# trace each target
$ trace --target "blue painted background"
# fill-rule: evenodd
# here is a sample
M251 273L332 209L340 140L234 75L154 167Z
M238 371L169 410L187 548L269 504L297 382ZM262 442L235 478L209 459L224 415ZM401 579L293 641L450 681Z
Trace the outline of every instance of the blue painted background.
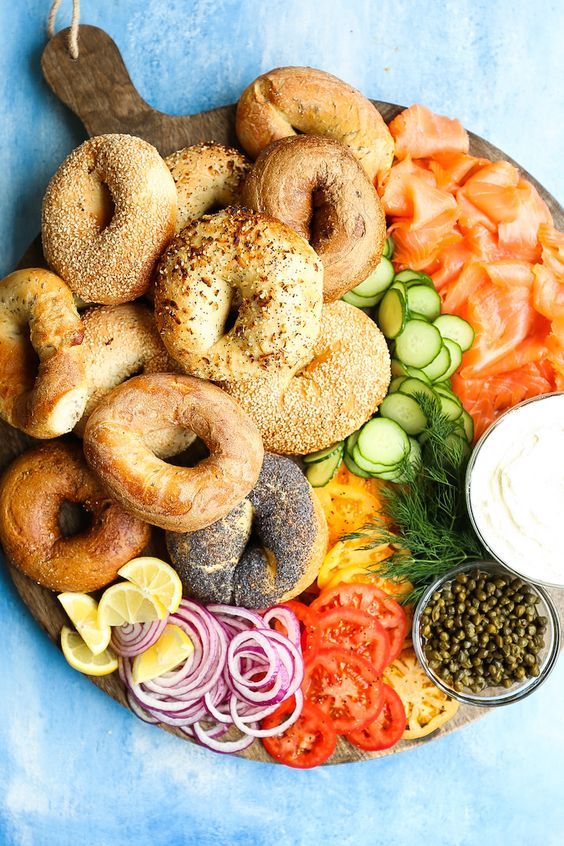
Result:
M140 723L69 668L26 613L3 570L0 575L0 839L1 846L111 846L115 844L289 846L296 844L479 846L561 846L564 828L564 661L539 693L435 744L385 760L302 773L213 755ZM136 85L148 102L170 113L187 113L234 101L243 87L260 72L281 64L312 64L336 73L375 98L408 104L417 100L457 118L517 159L560 199L564 200L562 3L521 0L414 1L290 0L261 3L250 0L82 0L82 21L105 27L117 41ZM10 271L38 229L41 197L48 179L66 153L84 137L80 126L49 92L38 71L48 0L0 1L0 276Z

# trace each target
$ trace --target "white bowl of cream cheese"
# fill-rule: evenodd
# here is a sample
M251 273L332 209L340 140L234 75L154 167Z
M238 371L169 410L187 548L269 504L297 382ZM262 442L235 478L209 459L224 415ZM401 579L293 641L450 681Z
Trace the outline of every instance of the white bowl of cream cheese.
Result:
M466 498L469 515L475 530L483 545L495 559L519 575L533 582L556 587L564 587L564 391L540 396L524 402L507 411L486 431L477 444L469 461L466 477Z

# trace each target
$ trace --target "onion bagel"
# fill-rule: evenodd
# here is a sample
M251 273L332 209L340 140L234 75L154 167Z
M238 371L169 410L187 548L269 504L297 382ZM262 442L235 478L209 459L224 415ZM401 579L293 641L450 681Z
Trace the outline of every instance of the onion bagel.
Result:
M42 236L45 259L81 299L90 303L117 304L132 300L147 292L155 262L175 231L177 199L174 181L166 165L154 147L140 138L121 134L95 136L77 148L67 157L49 183L43 202L42 217Z
M246 88L239 100L236 116L236 133L243 148L253 160L271 142L297 133L327 136L345 144L360 162L371 181L381 181L390 171L394 155L393 139L382 117L373 104L357 90L331 74L309 67L281 67L261 75Z
M168 552L188 594L205 603L221 602L251 608L265 608L298 595L315 579L326 552L327 542L327 526L324 513L313 490L297 465L290 459L266 453L257 484L245 499L224 518L195 533L166 533Z
M289 225L310 242L322 261L324 269L324 302L334 301L368 277L380 260L386 237L386 220L379 198L374 187L357 160L345 146L333 139L303 135L283 139L270 145L261 152L245 185L243 195L244 204L258 211L265 212Z
M83 325L75 306L71 292L65 283L53 273L41 268L29 268L12 273L0 282L0 417L12 425L37 438L50 438L70 431L82 415L86 400L86 377L84 352L82 347Z
M165 372L173 369L172 364L158 334L151 311L139 302L112 306L95 306L82 313L84 332L83 348L86 366L87 398L83 416L75 428L75 433L82 437L87 419L92 410L112 388L134 375L150 372Z
M14 565L33 580L52 590L86 592L97 590L114 580L120 567L140 553L150 540L150 527L127 512L111 499L85 462L79 444L53 441L41 445L19 456L4 473L0 486L0 540L7 556ZM61 507L65 501L81 505L90 515L92 522L87 530L65 537L59 522Z
M293 374L262 378L241 383L228 383L221 385L254 420L260 430L266 450L283 454L306 454L326 447L348 436L371 417L386 394L390 380L390 357L384 337L373 321L360 309L342 302L336 302L323 307L320 336L308 364Z
M87 421L84 434L84 452L89 463L113 495L127 510L150 523L172 531L193 531L203 528L224 517L243 499L256 483L263 458L262 440L254 423L229 396L214 385L191 377L172 374L150 374L135 377L113 389L94 410ZM187 430L202 438L211 455L194 467L180 467L167 464L155 455L153 444L155 438L175 430Z
M190 223L174 239L159 262L155 288L155 311L157 327L168 351L187 373L206 379L219 380L246 379L264 372L293 367L307 358L318 336L322 301L322 264L308 242L285 224L266 215L244 209L229 208ZM238 310L232 328L226 326L234 308Z
M241 188L251 168L250 162L238 151L213 142L204 142L178 151L168 156L165 160L175 182L178 198L176 232L180 231L191 221L213 210L238 204L240 200Z

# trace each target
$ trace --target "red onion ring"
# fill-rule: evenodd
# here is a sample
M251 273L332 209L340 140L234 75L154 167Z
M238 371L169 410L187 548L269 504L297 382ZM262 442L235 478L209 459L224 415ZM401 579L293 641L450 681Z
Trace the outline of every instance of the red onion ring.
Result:
M121 626L112 627L111 643L112 647L117 654L123 657L132 657L145 651L153 645L158 639L164 630L168 622L168 616L167 618L146 623L125 624Z

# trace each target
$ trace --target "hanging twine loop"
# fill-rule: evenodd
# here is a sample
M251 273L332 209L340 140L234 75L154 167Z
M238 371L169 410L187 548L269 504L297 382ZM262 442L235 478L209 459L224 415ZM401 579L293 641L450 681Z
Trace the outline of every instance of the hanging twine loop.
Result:
M73 59L77 59L79 55L78 40L80 5L79 0L72 0L72 13L71 24L68 37L68 49L70 54ZM47 30L50 39L55 35L55 23L57 14L62 0L53 0L48 17Z

